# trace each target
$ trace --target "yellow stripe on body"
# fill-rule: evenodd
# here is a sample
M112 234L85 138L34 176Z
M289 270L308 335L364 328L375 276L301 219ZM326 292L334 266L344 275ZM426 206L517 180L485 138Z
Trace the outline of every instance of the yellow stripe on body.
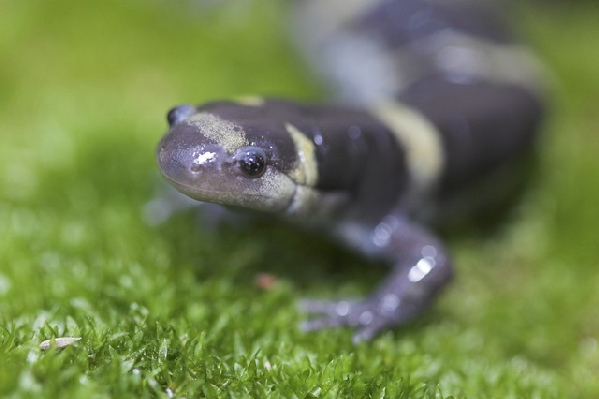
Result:
M318 183L318 169L314 143L309 138L290 123L286 123L285 128L292 138L295 145L297 156L297 162L294 168L289 174L290 178L297 184L313 187Z
M342 29L356 19L364 15L369 10L374 8L382 0L305 0L301 2L301 9L297 9L295 13L300 14L303 19L310 22L310 31L305 33L315 36L321 39L331 37L333 33Z
M411 178L417 190L427 190L435 184L441 174L444 162L444 153L439 133L436 127L416 111L404 105L393 103L385 103L372 109L371 113L387 126L394 135L398 143L406 152L407 162Z
M462 74L471 78L475 78L492 83L519 86L540 97L545 98L545 82L549 81L546 70L535 56L523 44L501 44L472 35L449 30L443 30L420 41L417 45L429 50L435 62L441 71L449 75L458 75Z
M394 52L395 65L396 70L409 73L400 75L401 79L394 91L399 92L414 82L426 77L430 72L427 68L410 68L413 64L423 57L429 60L433 66L435 71L443 75L446 80L457 82L479 81L502 85L521 87L540 98L545 98L546 84L551 81L547 71L536 57L523 44L499 43L473 35L453 30L445 29L416 40L412 44L397 48Z
M261 106L265 104L265 99L259 96L251 95L243 95L245 96L240 96L236 97L233 101L238 104L242 105L251 106Z

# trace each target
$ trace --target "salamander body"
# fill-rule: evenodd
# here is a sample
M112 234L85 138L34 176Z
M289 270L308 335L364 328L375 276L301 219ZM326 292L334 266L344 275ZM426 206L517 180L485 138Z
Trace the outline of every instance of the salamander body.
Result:
M489 199L482 195L469 205L464 193L475 196L480 187L495 185L494 180L518 166L533 144L544 109L536 60L514 40L494 11L484 2L418 0L307 0L295 3L301 46L320 73L336 86L340 100L335 104L302 104L276 99L175 106L168 114L170 129L157 148L157 159L162 175L180 192L200 201L257 211L327 233L354 250L389 263L392 272L373 293L360 301L303 300L302 309L320 315L302 325L308 330L339 326L355 327L354 342L371 338L387 328L404 325L427 308L453 275L450 257L441 240L424 227L455 213L462 217Z

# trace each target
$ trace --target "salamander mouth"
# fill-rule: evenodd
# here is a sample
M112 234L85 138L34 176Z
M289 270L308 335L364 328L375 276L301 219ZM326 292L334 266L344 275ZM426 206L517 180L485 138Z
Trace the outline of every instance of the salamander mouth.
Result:
M295 185L289 176L271 171L260 179L251 179L247 181L229 181L225 176L212 176L197 182L185 179L178 179L162 171L163 177L179 192L199 201L219 204L227 206L244 208L275 213L285 210L291 202L295 189Z
M162 176L179 192L197 200L202 201L211 202L206 199L215 196L221 196L227 193L226 192L217 190L200 189L190 184L186 184L163 173Z

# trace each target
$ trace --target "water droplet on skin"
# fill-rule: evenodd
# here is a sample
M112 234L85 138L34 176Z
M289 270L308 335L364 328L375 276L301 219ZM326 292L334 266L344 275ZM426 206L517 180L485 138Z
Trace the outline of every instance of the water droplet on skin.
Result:
M365 311L361 313L358 319L359 324L363 326L366 326L372 323L374 316L372 312L370 311Z
M315 145L320 146L323 144L323 139L322 135L318 133L314 135L313 140L315 144Z
M421 253L423 257L436 257L437 253L437 249L434 246L430 245L426 245L422 248Z
M435 264L431 264L427 258L421 258L417 263L417 264L410 269L408 277L411 282L418 282L425 278L435 266Z
M389 294L387 295L386 295L381 298L380 307L383 312L390 313L394 312L398 307L400 303L400 299L395 295Z
M349 302L346 301L342 301L338 303L336 307L336 311L337 315L341 316L345 316L349 314L351 309L351 306Z

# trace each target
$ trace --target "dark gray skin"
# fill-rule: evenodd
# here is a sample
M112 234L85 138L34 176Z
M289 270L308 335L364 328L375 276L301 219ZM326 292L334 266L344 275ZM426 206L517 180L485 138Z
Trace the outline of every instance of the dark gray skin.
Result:
M421 0L384 1L346 20L325 37L312 37L323 61L330 58L326 51L337 51L348 38L359 39L376 65L407 71L407 78L391 78L380 93L369 88L370 77L357 72L351 82L366 102L395 103L391 106L305 105L284 101L255 101L251 103L217 102L200 106L184 105L172 109L168 116L170 128L157 149L157 160L163 176L184 194L198 200L271 214L290 222L325 231L345 245L369 257L381 259L391 265L391 273L371 295L358 301L303 300L300 308L319 316L303 324L305 330L342 326L355 327L354 342L371 339L385 329L406 324L429 307L452 276L451 258L440 240L422 225L445 216L444 203L520 161L531 148L542 113L542 106L536 85L527 81L536 71L529 56L511 46L512 41L494 14L461 3L454 8ZM498 55L509 58L508 66L517 61L517 69L496 68ZM319 14L326 0L314 4ZM473 63L462 63L464 53ZM387 93L390 85L396 89L390 97ZM351 98L360 104L360 95ZM336 64L324 67L334 71Z

